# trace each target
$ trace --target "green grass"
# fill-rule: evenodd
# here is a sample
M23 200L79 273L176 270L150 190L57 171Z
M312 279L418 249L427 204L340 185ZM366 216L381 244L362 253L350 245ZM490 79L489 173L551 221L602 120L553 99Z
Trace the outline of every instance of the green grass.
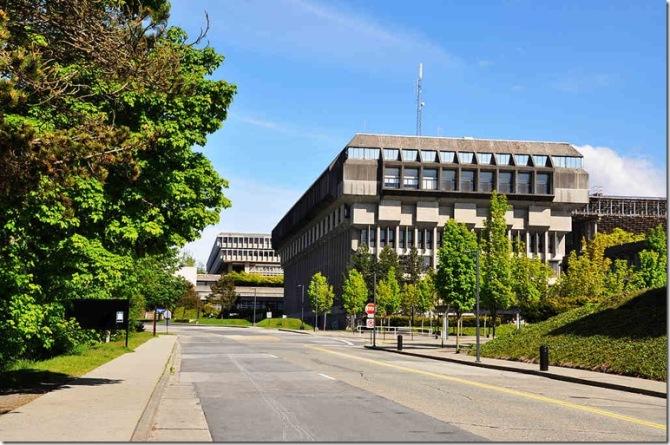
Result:
M549 347L550 364L626 375L664 381L667 377L667 336L666 315L667 311L666 288L647 291L627 296L619 296L598 304L589 305L568 311L542 322L527 326L518 331L499 337L482 346L482 356L533 362L538 362L539 346L545 344Z
M200 318L198 322L199 324L204 325L226 326L245 327L250 326L253 324L245 319L228 319L206 318Z
M130 352L148 340L152 338L151 332L142 332L138 333L130 333L128 348L125 348L125 337L120 340L107 343L100 343L89 346L81 346L73 353L60 355L49 359L41 360L20 360L15 362L5 371L0 373L0 389L2 390L40 387L45 389L65 382L73 377L78 377L125 353Z
M294 318L272 318L270 319L265 319L258 323L257 322L257 326L265 328L272 328L274 329L279 328L299 330L301 325L301 320ZM314 328L307 323L303 323L306 330L310 330Z

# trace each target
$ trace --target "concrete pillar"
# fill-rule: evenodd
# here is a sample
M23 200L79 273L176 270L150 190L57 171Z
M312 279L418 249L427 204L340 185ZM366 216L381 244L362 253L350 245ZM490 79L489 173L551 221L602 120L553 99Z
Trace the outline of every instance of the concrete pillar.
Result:
M541 236L545 237L544 238L544 259L545 265L548 261L549 254L548 243L548 238L549 234L548 231L545 231Z
M531 235L529 231L526 231L526 241L525 239L526 245L527 256L531 257Z
M379 258L379 256L380 250L378 246L380 245L380 233L381 231L379 226L377 226L372 230L376 230L375 249L375 253L377 258Z
M400 246L399 236L400 230L400 226L396 226L395 229L395 249L396 253L400 253L399 244Z
M418 229L416 228L411 229L414 230L414 236L413 245L416 246L418 245Z
M433 260L432 264L434 268L435 267L437 263L437 230L438 230L437 226L433 228L432 243L432 252Z

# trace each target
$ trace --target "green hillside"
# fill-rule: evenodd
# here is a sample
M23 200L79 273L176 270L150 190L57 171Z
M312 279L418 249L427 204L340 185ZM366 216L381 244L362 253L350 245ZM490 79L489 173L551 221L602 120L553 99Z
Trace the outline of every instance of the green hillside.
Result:
M612 298L605 302L585 306L562 313L543 322L527 326L519 331L495 339L482 346L482 356L531 362L538 362L540 344L549 345L550 355L550 364L647 378L657 380L667 380L667 332L666 319L667 307L666 288L660 288L629 295Z

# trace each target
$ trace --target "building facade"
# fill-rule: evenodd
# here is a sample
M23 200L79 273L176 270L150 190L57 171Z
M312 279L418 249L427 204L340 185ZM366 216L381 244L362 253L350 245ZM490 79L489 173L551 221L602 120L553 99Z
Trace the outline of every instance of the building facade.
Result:
M257 273L263 275L282 275L283 273L280 262L280 258L272 248L270 235L257 233L239 233L227 232L218 234L209 257L206 266L208 274L220 274L234 271L241 272Z
M435 266L443 228L447 220L454 219L478 231L484 228L491 192L495 190L506 195L512 208L506 214L509 238L519 237L526 242L527 255L545 260L558 274L565 252L566 235L572 230L572 212L588 203L588 174L582 169L582 155L569 143L491 140L464 138L426 137L356 134L328 167L279 222L272 232L272 244L279 254L285 275L285 312L290 316L299 315L301 310L300 285L307 286L314 272L323 272L339 292L351 256L362 242L376 255L388 244L402 257L415 245L426 266ZM343 317L331 317L336 328ZM305 298L305 311L311 310ZM341 315L340 309L336 307L333 312Z

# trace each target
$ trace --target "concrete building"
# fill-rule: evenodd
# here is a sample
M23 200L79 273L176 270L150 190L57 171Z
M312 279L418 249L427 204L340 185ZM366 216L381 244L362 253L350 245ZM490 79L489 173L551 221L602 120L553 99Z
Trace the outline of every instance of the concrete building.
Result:
M283 275L280 260L271 245L271 238L270 234L252 233L242 233L226 232L218 235L212 249L206 265L207 273L212 274L218 274L235 271L240 272L258 273L264 275Z
M411 246L416 246L426 265L434 266L444 224L449 218L465 223L476 231L483 229L491 193L495 189L507 196L512 208L506 215L509 238L519 236L526 241L527 255L545 260L558 274L565 252L566 235L572 230L572 211L588 203L588 174L582 169L582 155L569 143L495 140L463 138L399 136L357 133L325 170L279 222L272 232L272 246L278 251L285 274L285 312L290 316L300 315L300 284L306 285L317 270L323 272L339 293L344 273L353 252L364 242L376 256L386 244L392 246L400 256L407 254ZM333 318L333 327L337 327L342 317ZM305 311L311 310L305 300Z

